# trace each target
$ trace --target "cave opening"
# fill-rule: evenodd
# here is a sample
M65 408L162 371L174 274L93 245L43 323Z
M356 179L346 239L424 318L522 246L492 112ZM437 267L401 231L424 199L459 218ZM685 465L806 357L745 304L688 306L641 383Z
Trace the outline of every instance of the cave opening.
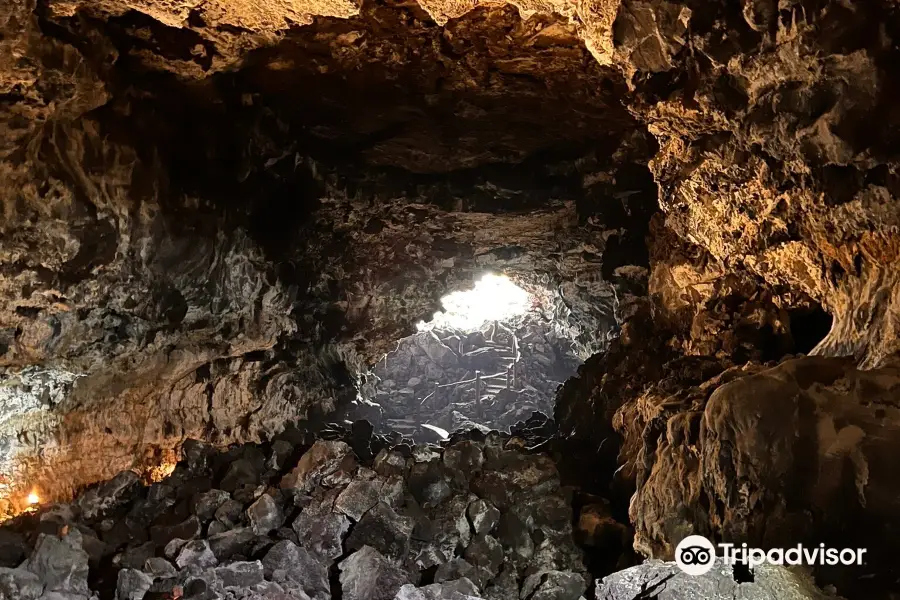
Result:
M506 275L487 273L476 279L470 287L451 292L441 298L441 310L417 324L417 333L400 339L367 373L356 405L349 417L369 420L377 431L403 436L420 443L446 440L451 432L473 428L506 431L532 417L548 420L552 417L555 394L559 386L576 372L582 361L568 327L562 327L554 309L554 294L545 288L524 283L522 288Z
M790 331L794 346L794 352L808 354L830 333L833 323L833 317L818 304L813 304L808 307L791 310L789 314L790 324Z

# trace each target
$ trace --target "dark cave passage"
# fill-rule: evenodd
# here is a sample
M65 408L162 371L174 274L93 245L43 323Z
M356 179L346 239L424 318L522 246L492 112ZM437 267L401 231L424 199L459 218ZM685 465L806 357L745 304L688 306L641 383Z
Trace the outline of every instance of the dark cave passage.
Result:
M808 354L830 333L833 323L833 317L819 305L815 304L810 308L790 310L790 328L795 352Z

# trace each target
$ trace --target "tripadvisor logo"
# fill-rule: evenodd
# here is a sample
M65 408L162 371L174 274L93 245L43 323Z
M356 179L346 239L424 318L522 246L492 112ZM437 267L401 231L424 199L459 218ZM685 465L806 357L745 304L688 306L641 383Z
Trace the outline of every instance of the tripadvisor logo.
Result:
M801 544L790 548L775 548L768 550L748 547L747 544L736 545L731 543L722 543L715 545L704 536L692 535L683 539L676 548L675 561L679 568L688 575L697 576L705 574L710 571L718 559L726 566L733 566L739 563L747 565L751 569L763 564L784 565L830 566L843 565L864 565L863 555L868 551L862 548L830 548L822 544L812 547L806 547Z

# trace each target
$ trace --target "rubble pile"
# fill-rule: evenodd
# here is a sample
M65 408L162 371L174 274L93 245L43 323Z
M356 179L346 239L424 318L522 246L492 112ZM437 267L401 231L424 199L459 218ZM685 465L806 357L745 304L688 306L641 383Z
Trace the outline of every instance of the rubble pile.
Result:
M507 323L492 321L471 332L448 328L433 328L402 339L396 349L376 364L369 384L363 386L363 400L355 409L354 416L371 420L379 431L396 431L417 441L436 441L443 437L422 424L450 431L478 424L507 431L516 423L525 420L533 413L552 414L556 389L569 377L574 374L580 361L571 349L571 341L559 336L548 322L536 315L529 314Z
M457 434L445 445L387 446L383 438L336 431L312 434L291 430L270 443L240 445L221 453L201 442L189 441L183 446L183 459L169 477L147 486L130 470L86 491L70 504L56 505L22 516L0 527L0 598L22 600L159 600L164 599L391 600L476 597L493 599L578 600L591 582L573 536L571 491L561 487L555 463L547 456L524 451L528 439L493 433Z

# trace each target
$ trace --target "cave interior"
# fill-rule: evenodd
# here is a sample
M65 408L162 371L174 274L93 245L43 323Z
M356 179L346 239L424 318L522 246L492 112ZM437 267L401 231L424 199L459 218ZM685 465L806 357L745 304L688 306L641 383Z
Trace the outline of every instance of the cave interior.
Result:
M707 598L897 600L900 481L893 458L900 447L900 112L900 7L888 0L740 0L622 0L471 2L448 0L7 0L0 17L0 600L614 600ZM680 542L693 536L767 550L795 546L867 549L862 564L722 565L695 578L678 565Z

